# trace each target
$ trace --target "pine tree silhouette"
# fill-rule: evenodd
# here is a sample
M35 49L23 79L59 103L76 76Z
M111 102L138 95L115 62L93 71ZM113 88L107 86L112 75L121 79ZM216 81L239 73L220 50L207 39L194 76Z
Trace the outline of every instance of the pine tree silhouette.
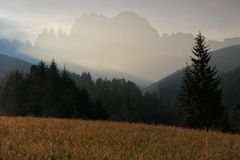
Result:
M209 48L206 44L205 38L200 32L195 39L195 45L192 50L194 57L191 58L192 65L186 67L181 88L182 88L181 93L179 97L180 113L180 119L181 124L188 127L199 128L210 128L214 127L215 128L219 127L219 123L221 118L224 111L221 101L221 97L222 91L220 87L221 79L217 75L216 67L212 68L209 64L211 57L209 50Z

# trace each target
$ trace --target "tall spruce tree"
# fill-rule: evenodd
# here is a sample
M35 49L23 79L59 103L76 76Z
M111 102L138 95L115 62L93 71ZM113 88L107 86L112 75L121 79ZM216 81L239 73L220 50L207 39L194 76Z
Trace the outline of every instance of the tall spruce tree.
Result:
M211 57L209 50L209 48L206 44L205 38L200 32L195 39L195 45L192 50L194 57L191 58L192 65L186 67L184 74L181 88L182 88L179 98L180 112L180 121L183 126L194 128L218 128L220 124L219 124L223 114L224 110L221 101L221 97L222 91L220 87L221 79L217 76L217 72L215 67L211 67L209 64Z

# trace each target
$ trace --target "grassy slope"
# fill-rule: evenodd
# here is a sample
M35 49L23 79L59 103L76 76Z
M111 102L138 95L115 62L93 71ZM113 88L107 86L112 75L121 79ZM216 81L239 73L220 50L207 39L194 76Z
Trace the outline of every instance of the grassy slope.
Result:
M170 127L158 126L152 126L140 124L134 124L110 122L71 120L45 119L31 118L14 118L0 117L0 159L82 159L168 159L201 159L240 159L240 135L233 135L214 132L199 131L193 130Z

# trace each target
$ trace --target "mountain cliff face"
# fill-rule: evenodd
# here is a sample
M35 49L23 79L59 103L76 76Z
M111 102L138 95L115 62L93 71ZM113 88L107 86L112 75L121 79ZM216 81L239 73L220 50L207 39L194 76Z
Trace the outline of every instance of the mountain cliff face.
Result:
M81 16L74 24L70 33L71 34L64 34L60 29L57 34L51 29L43 31L38 37L34 46L32 47L26 48L27 53L34 55L40 59L57 57L61 61L65 61L83 66L92 70L97 70L102 71L109 70L116 71L145 78L149 76L142 76L148 70L155 68L152 66L147 66L143 64L150 63L152 59L149 55L153 56L155 53L155 61L159 48L158 44L159 38L157 31L153 28L147 20L135 14L126 12L127 13L122 13L115 17L110 18L94 14Z
M213 52L212 53L211 65L216 67L222 79L223 83L223 101L224 105L231 106L235 103L236 99L236 97L240 97L240 93L235 95L231 94L230 95L231 89L238 85L236 83L231 84L231 78L234 83L238 78L239 80L239 69L237 70L236 68L240 67L240 45L236 45L234 46L227 47ZM144 91L155 92L161 97L161 98L167 101L176 101L178 95L180 91L180 88L183 74L183 70L177 70L179 71L175 72L153 84ZM233 91L235 90L237 94L237 92L238 88L235 88Z
M102 15L92 14L82 16L75 21L69 34L64 33L60 28L57 32L52 29L49 30L45 29L36 40L35 44L32 47L30 44L26 45L26 52L30 55L39 59L48 59L57 58L57 60L70 64L73 63L89 69L90 70L97 70L104 73L107 70L123 73L125 73L153 81L165 76L180 68L184 67L186 62L191 54L191 49L194 42L194 38L192 34L184 33L178 33L170 35L166 34L160 36L157 31L145 18L131 12L123 12L114 17L106 17ZM240 45L239 39L233 39L222 42L214 41L209 41L212 45L213 50L236 43Z

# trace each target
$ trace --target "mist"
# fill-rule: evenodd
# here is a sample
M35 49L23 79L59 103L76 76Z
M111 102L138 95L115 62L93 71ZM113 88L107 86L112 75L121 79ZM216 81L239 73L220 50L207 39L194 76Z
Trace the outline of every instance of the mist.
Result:
M158 32L146 18L142 17L135 13L131 12L122 12L114 17L107 17L103 15L93 14L86 14L78 18L72 26L69 34L60 27L58 30L50 29L44 29L38 37L33 45L30 42L26 43L25 51L22 51L32 57L48 61L54 59L69 67L76 72L80 72L78 68L84 68L84 70L106 73L123 73L131 75L150 81L155 81L185 66L189 58L194 39L194 35L190 33L165 34L160 36ZM234 44L235 42L239 44L239 39L231 41L227 40L228 43L216 41L209 41L212 51L222 47Z
M85 1L78 1L74 0L66 1L60 1L52 0L47 3L43 1L17 0L8 1L2 0L0 8L0 38L6 38L11 40L16 39L27 42L24 51L28 56L49 61L54 58L62 64L79 72L79 68L83 68L84 70L113 73L124 73L151 81L158 80L184 66L189 59L193 42L193 36L200 30L206 35L210 43L212 50L238 43L234 42L229 44L225 43L224 39L228 37L238 37L240 24L237 20L239 15L239 1L233 0L227 2L223 0L197 1L184 0L180 2L175 0L165 1L147 1L141 0L125 1L112 1L104 0L100 2L95 0Z

